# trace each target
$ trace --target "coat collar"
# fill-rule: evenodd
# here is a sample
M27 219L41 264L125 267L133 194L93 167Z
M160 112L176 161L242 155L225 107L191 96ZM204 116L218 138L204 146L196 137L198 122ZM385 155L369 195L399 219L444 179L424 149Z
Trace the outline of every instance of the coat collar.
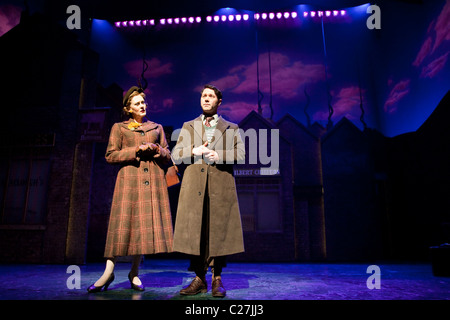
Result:
M145 132L154 129L158 127L158 124L154 122L147 119L145 119L141 126L134 130L132 131L143 131ZM129 130L128 125L133 121L131 118L121 123Z

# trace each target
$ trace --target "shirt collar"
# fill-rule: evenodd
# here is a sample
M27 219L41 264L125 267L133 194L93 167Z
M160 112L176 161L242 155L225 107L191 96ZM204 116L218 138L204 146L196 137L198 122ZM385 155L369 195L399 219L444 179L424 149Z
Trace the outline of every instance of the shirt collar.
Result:
M212 116L213 118L210 122L211 126L213 127L217 125L218 119L219 118L217 114L215 114ZM201 118L204 125L205 122L205 118L207 117L203 114L202 113Z

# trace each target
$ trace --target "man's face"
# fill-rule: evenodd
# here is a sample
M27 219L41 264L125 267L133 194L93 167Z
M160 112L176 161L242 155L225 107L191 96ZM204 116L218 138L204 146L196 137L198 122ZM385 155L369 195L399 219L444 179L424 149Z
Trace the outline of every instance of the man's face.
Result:
M217 111L218 108L221 103L222 100L219 100L216 95L213 89L205 88L202 93L201 98L201 106L203 110L203 113L209 115L213 115L218 112Z

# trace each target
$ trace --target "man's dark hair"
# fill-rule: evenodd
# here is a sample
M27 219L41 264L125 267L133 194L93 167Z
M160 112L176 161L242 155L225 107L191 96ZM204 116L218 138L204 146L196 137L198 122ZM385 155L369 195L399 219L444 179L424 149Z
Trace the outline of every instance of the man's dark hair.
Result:
M203 88L201 92L202 95L205 88L206 90L206 88L210 89L214 91L216 96L217 96L218 100L221 100L222 98L222 92L216 87L212 85L208 84L206 84Z

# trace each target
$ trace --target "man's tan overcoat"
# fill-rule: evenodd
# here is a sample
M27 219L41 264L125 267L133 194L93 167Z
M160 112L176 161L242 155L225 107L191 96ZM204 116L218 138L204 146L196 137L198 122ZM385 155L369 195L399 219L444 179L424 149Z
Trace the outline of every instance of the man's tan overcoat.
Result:
M209 198L210 217L209 236L209 256L214 257L228 255L244 251L243 236L239 208L233 171L233 164L245 161L245 147L240 135L238 126L219 117L212 142L207 147L216 151L220 160L216 163L208 163L199 157L193 157L192 149L199 146L207 141L201 117L199 117L191 121L184 123L175 147L172 151L172 156L176 163L184 162L187 166L182 179L175 225L174 238L174 251L182 252L187 254L200 255L200 242L205 191Z

